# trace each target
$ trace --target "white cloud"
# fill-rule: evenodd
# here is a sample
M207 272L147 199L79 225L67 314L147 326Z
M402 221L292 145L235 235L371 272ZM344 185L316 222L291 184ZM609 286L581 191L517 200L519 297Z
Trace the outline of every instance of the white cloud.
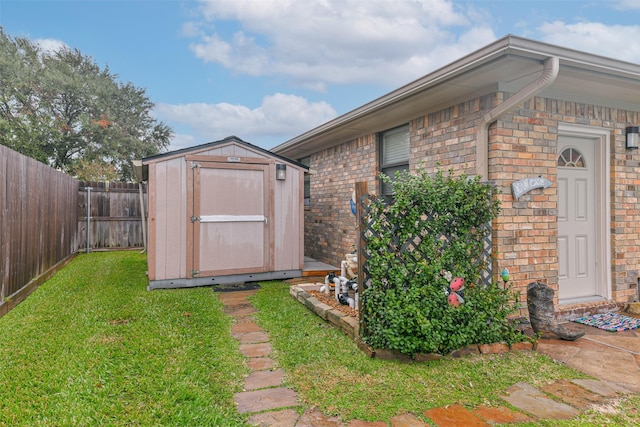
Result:
M157 104L153 114L166 123L175 122L192 129L196 137L188 139L183 136L177 135L172 142L171 150L205 142L221 139L231 135L235 135L250 142L255 138L272 137L280 142L336 117L336 112L330 105L324 102L311 103L302 97L278 93L263 98L262 103L259 107L252 109L242 105L236 105L225 103L212 104L200 103L194 103L178 105L164 104ZM199 142L194 139L201 138Z
M600 55L640 64L640 43L631 43L630 41L640 40L640 25L625 26L621 25L607 25L596 22L583 22L572 24L568 24L562 21L556 21L542 24L539 29L543 40L550 43Z
M48 38L49 39L37 39L33 40L33 43L40 48L42 52L49 55L63 50L69 49L69 47L62 41L56 39L52 39Z
M255 76L289 76L299 85L321 91L329 84L373 83L394 86L408 82L495 40L488 21L469 19L467 13L474 17L478 11L471 9L465 12L461 5L448 0L383 0L373 1L351 0L236 0L232 1L203 1L200 6L203 19L199 28L200 37L190 46L195 55L206 62L217 63L233 71ZM234 22L236 30L231 34L222 31L224 24ZM195 34L196 23L190 22L189 26L191 34Z
M175 133L171 141L170 146L168 149L169 151L173 151L194 146L203 143L196 140L193 135L179 133Z
M640 0L615 0L611 2L614 9L621 10L629 10L640 9Z

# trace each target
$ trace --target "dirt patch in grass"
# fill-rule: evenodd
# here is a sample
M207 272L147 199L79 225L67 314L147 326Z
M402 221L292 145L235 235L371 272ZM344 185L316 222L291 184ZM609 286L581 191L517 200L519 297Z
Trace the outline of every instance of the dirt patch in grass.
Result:
M341 312L352 317L358 318L358 310L342 304L336 300L333 294L328 295L317 291L309 290L308 293L323 303L328 305Z
M120 318L116 318L108 321L108 324L111 325L124 325L129 324L132 320L133 319Z

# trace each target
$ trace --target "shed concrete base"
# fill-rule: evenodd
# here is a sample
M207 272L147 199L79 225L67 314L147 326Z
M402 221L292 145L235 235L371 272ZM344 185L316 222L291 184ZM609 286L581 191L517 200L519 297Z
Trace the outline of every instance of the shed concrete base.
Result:
M278 280L284 280L301 277L303 271L299 269L297 270L290 270L270 272L254 273L233 275L210 277L200 277L189 279L184 278L165 280L150 281L147 290L184 288L204 286L210 286L237 283Z

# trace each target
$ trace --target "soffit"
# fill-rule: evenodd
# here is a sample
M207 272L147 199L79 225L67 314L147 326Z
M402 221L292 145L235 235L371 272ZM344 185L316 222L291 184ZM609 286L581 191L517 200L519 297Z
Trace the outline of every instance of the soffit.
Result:
M456 104L463 101L500 90L515 93L539 77L543 67L544 60L553 55L560 57L560 71L556 81L540 94L552 98L593 104L636 111L640 111L640 66L599 57L518 38L507 37L486 48L466 57L455 63L398 89L361 107L322 125L276 147L271 150L295 160L323 149L343 143L356 138L404 124L411 120Z

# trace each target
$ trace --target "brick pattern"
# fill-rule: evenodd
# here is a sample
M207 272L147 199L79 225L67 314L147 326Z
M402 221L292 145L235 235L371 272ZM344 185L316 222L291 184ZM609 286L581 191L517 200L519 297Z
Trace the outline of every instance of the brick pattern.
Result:
M501 190L502 215L494 222L495 280L499 280L498 274L505 267L509 269L513 286L520 290L521 301L526 301L526 286L533 281L542 281L557 290L558 280L557 217L557 160L558 124L562 122L585 125L611 130L610 167L612 291L614 301L622 303L632 300L638 293L638 277L640 273L640 248L638 244L640 201L640 156L625 149L625 127L640 122L640 113L606 107L539 97L534 97L504 115L489 127L489 179ZM306 255L337 265L355 247L355 216L350 212L349 201L356 181L367 181L371 193L378 192L378 164L376 134L372 134L311 155L311 168L317 172L311 178L311 207L305 214L305 235ZM475 174L475 150L476 124L483 114L509 97L507 93L498 92L454 105L410 120L410 169L414 170L421 165L434 172L437 168L451 169L457 173ZM554 183L551 187L526 194L516 201L511 195L510 186L514 180L537 175L547 176Z
M498 272L507 267L511 274L512 284L520 290L520 299L525 305L527 284L538 280L557 290L558 262L557 239L557 188L554 184L549 188L526 194L518 200L513 199L510 190L510 183L522 178L541 175L554 182L557 174L557 140L558 118L544 111L536 111L533 106L538 104L535 99L525 103L522 108L515 109L513 113L504 115L499 121L490 128L489 166L490 174L489 178L499 187L502 193L499 197L501 201L502 213L494 223L494 244L496 249L494 271Z
M370 192L378 193L378 170L377 135L368 136L315 153L310 158L310 167L314 172L311 176L310 206L305 212L305 255L339 267L346 254L355 250L356 238L356 216L352 214L349 202L355 189L355 182L366 181Z
M461 103L433 114L413 120L411 128L410 169L414 171L417 167L424 166L427 170L450 169L457 171L464 171L475 170L475 147L476 131L475 124L483 112L492 108L492 96L486 96Z
M625 127L638 121L638 114L615 109L572 102L535 97L504 116L490 128L490 178L502 191L501 200L503 212L494 224L494 244L497 249L494 271L499 272L505 267L509 269L513 283L520 291L522 301L526 301L526 286L533 281L543 281L556 290L558 285L557 214L557 185L525 195L518 200L512 199L509 186L513 181L529 176L545 176L554 182L557 175L558 133L559 122L591 126L611 131L610 143L611 217L612 299L623 304L637 295L638 259L637 235L640 231L640 225L637 220L639 209L636 185L640 180L637 171L638 161L625 151L624 132Z

